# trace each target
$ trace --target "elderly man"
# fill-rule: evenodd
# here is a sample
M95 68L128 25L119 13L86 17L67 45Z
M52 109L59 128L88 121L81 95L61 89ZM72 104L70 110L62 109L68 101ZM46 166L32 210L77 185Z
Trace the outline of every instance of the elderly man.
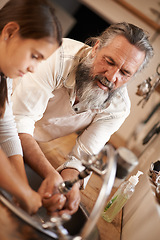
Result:
M64 39L61 47L46 61L42 62L37 70L35 74L30 73L21 79L14 92L13 97L13 108L26 162L41 175L44 180L41 185L39 191L43 199L43 203L51 214L58 208L60 214L64 212L72 214L77 210L80 200L79 183L75 184L70 192L64 196L57 192L57 186L64 180L73 178L83 169L79 161L84 153L91 155L96 154L101 150L114 132L118 130L129 114L130 110L130 102L127 91L126 83L139 71L145 66L153 55L153 50L144 31L136 26L124 22L112 25L99 36L90 39L91 46L71 39ZM78 137L75 145L70 154L70 160L60 167L60 172L56 171L45 157L36 141L49 141L81 130L82 132Z

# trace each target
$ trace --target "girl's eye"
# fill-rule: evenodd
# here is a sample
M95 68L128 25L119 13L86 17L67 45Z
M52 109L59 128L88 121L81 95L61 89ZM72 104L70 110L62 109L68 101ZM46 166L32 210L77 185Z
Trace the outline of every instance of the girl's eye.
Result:
M32 55L32 59L34 59L38 60L38 56L33 54Z

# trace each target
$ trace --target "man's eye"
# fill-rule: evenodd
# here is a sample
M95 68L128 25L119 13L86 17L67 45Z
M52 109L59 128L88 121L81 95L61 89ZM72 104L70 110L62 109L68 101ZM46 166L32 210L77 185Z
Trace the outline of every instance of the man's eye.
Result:
M127 74L125 72L121 71L122 75L127 76Z
M107 58L105 58L106 63L109 65L113 66L115 63L114 62Z
M107 58L105 57L103 57L103 61L109 65L114 65L114 63Z
M121 71L121 74L126 77L130 77L130 74L127 73L123 71Z
M108 65L112 65L113 67L114 64L115 63L105 58L105 60Z
M108 61L106 62L110 65L114 65L114 63L112 62Z

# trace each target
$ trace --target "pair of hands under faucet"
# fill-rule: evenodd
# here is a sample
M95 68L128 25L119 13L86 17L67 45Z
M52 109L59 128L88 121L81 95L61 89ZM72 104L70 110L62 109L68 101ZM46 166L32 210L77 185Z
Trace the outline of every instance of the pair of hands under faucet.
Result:
M58 176L58 173L55 177L55 174L49 174L44 180L38 190L38 192L42 198L42 202L44 207L47 209L48 214L54 216L58 215L62 215L64 213L71 215L77 211L80 203L81 198L80 195L80 189L79 191L80 186L80 182L76 182L73 186L68 192L68 193L63 194L59 192L58 186L62 183L62 179ZM71 169L64 169L61 173L61 175L63 179L63 181L74 180L72 179L76 178L79 173L77 170ZM57 186L56 188L54 187Z

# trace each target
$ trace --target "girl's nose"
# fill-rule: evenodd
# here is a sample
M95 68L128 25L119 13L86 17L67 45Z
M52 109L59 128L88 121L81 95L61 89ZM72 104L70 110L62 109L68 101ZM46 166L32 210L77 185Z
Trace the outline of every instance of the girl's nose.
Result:
M34 67L33 66L29 66L27 69L27 71L33 73L34 71Z

